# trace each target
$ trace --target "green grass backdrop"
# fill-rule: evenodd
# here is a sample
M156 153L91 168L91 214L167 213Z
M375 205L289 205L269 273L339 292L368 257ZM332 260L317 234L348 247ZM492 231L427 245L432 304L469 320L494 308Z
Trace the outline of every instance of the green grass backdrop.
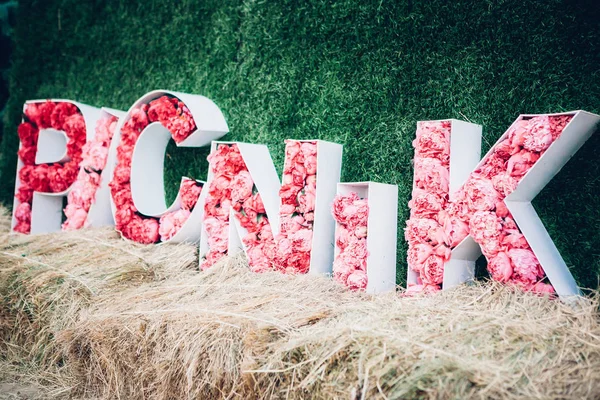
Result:
M429 1L344 0L340 1L172 0L20 0L5 133L1 144L0 179L2 202L12 203L17 145L16 128L25 99L57 97L73 99L96 106L126 109L139 97L152 89L167 89L205 95L221 106L231 129L226 139L268 144L276 165L281 172L285 139L324 139L344 144L343 181L371 180L399 184L398 283L404 283L406 246L401 233L407 216L412 177L412 141L417 120L458 118L484 125L484 153L520 113L556 112L577 109L600 113L600 13L598 1L533 0ZM600 139L597 133L536 200L537 209L580 285L597 288L600 268L600 165L597 161ZM170 145L166 164L168 193L172 196L182 174L205 178L207 149L179 149Z

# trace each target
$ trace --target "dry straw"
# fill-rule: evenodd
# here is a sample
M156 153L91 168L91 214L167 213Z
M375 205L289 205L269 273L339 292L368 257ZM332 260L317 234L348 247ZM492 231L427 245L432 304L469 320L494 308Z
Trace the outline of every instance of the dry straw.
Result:
M0 340L0 379L41 384L40 397L103 398L107 399L266 398L557 398L598 398L600 394L600 332L597 295L572 308L560 302L516 292L489 283L471 286L428 297L402 298L393 293L375 297L349 293L330 280L311 276L287 276L277 273L251 274L241 258L228 259L206 272L197 271L197 251L192 245L139 246L123 241L110 229L31 237L0 235Z

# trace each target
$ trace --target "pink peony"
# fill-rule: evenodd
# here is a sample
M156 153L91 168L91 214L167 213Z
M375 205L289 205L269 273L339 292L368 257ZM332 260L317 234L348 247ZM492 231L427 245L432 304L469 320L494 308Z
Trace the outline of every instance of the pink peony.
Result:
M86 221L88 213L87 214L86 210L76 205L68 204L64 211L67 218L62 225L62 231L69 231L81 229L84 225Z
M443 280L443 276L444 268L445 261L443 257L433 254L424 261L423 268L420 274L421 279L424 284L429 285L437 285L442 284Z
M420 294L432 294L441 291L440 285L414 285L416 284L411 285L409 284L407 288L403 293L403 297L411 297Z
M31 205L28 203L21 203L15 210L14 214L16 220L30 223L31 221Z
M509 130L508 135L508 140L510 140L511 146L516 147L521 147L523 146L528 125L528 120L519 120L514 123Z
M22 122L18 127L18 134L22 147L34 147L37 145L38 135L38 130L33 124L26 122Z
M117 123L117 118L113 116L103 118L99 119L96 124L95 131L94 141L99 142L108 147L115 131Z
M83 159L81 164L84 168L99 171L103 170L106 164L109 149L101 142L92 141L87 143L83 146L83 150L82 155Z
M491 275L494 280L501 282L507 282L511 277L513 273L513 268L510 260L508 255L504 252L499 252L497 255L489 260L487 268Z
M522 146L527 150L537 152L541 152L547 149L552 143L554 139L553 138L550 120L548 116L537 116L528 121L523 137L523 142Z
M517 231L513 230L513 231L502 238L502 243L509 248L513 248L524 249L529 248L528 243L523 234Z
M423 269L425 260L431 255L433 254L433 248L430 244L421 243L413 244L409 243L407 258L409 268L417 272L421 272Z
M431 158L415 158L414 165L414 185L416 187L435 194L440 197L444 196L448 193L449 187L449 168L443 165L439 159Z
M179 192L181 203L181 207L185 210L192 210L196 204L200 196L202 189L202 185L194 180L190 179L185 179L182 183L180 187Z
M159 233L161 241L166 241L174 237L181 228L185 223L191 214L189 210L182 209L177 211L176 211L165 214L160 218L159 223Z
M531 250L527 249L509 249L508 254L514 267L514 271L518 276L516 277L524 282L536 282L539 277L543 276L543 272L541 271L541 267L537 258Z
M254 184L253 180L250 174L247 170L242 170L235 176L231 182L231 198L233 202L238 202L242 203L248 198L252 195Z
M497 216L503 218L504 218L510 215L510 213L504 201L499 201L496 205L496 209L495 211Z
M29 222L23 221L19 221L15 226L13 229L14 232L16 232L24 234L29 234L31 229L31 226Z
M516 189L518 182L515 178L508 173L503 172L492 177L492 183L494 187L501 195L506 197Z
M355 291L362 290L366 290L368 282L368 278L366 272L358 270L355 270L348 276L347 281L347 285L350 289Z
M315 192L306 190L304 194L298 194L298 211L303 214L312 212L315 210L316 200Z
M506 139L494 146L493 150L495 154L499 157L504 160L508 160L512 155L516 154L520 150L519 146L512 146L510 139Z
M27 185L23 183L22 183L17 192L15 196L20 202L25 203L30 203L32 202L33 194L33 190Z
M225 257L225 254L221 252L215 251L210 251L203 257L205 258L201 261L200 266L201 270L205 271L206 270L212 266L218 261L224 257Z
M442 121L440 122L421 122L417 129L416 138L413 142L413 146L415 149L415 155L418 157L422 157L437 158L446 163L448 162L450 153L450 132L451 126L450 121Z
M209 217L204 220L204 228L207 233L208 239L208 244L211 251L226 252L228 248L229 227L229 223L218 219L213 217Z
M501 219L492 212L478 211L472 215L469 226L471 235L477 243L484 243L487 239L497 238L501 235L502 227Z
M481 166L476 169L474 173L480 176L485 178L490 179L495 176L506 171L507 167L507 161L497 154L496 153L492 153L485 158Z
M520 177L526 174L529 169L536 163L540 156L538 153L533 153L526 150L521 150L520 152L512 156L509 160L507 166L507 173L513 176Z
M37 148L33 146L22 146L18 151L17 153L23 164L28 165L35 165L35 161L37 150Z
M407 225L405 229L405 237L408 242L417 243L423 243L431 241L434 245L445 241L446 240L443 228L439 224L437 221L427 218L411 218L407 221Z
M464 186L464 190L466 191L466 198L470 209L477 211L489 211L494 209L497 203L501 200L500 195L494 188L491 180L475 174L472 174Z
M444 242L449 246L453 248L459 244L468 236L469 232L469 227L467 223L462 221L456 217L444 212L440 212L438 219L443 225L443 227L445 238Z
M130 234L128 238L136 242L144 244L149 244L156 243L159 239L159 224L157 220L153 218L147 218L143 219L139 217L137 217L130 222L131 226Z
M62 130L67 118L75 114L79 113L78 109L74 104L65 102L58 102L54 108L50 117L52 127L58 130Z
M418 188L415 188L412 193L412 198L409 202L409 207L411 210L411 217L420 217L431 218L438 214L440 210L442 210L445 202L443 198L437 195Z

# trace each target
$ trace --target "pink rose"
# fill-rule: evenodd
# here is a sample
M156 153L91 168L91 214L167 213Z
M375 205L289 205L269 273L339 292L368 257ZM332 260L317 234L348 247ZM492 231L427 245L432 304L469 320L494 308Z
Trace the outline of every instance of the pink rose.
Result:
M520 152L512 156L509 160L507 166L507 172L513 176L520 177L526 174L526 173L535 163L539 159L540 155L536 153L529 152L526 150L521 150Z
M356 270L349 275L347 279L347 285L350 289L355 291L362 290L366 290L368 281L367 273L359 270Z
M131 240L143 244L149 244L156 243L159 239L159 224L157 220L152 218L143 218L135 216L130 222L128 228L123 233Z
M497 255L489 260L487 268L491 275L494 280L501 282L508 282L513 273L513 269L508 255L504 252L499 252Z
M449 190L449 168L443 165L439 159L431 158L415 158L414 163L414 185L418 188L431 192L441 197L447 194Z
M532 251L528 249L509 249L508 254L514 267L514 271L523 281L534 282L538 280L538 278L543 276L543 271L541 271L541 267L536 257Z
M303 214L315 211L315 207L316 197L314 192L306 191L303 195L301 192L298 196L298 205L299 203L298 211Z
M553 138L550 120L548 116L538 116L529 120L523 135L523 147L527 150L537 152L541 152L547 149L552 143L554 139Z
M489 211L494 209L497 203L501 200L500 195L494 188L492 181L476 174L472 174L468 181L464 186L466 193L467 202L471 210L482 211Z
M280 215L283 216L289 216L296 212L296 207L295 205L287 204L282 204L280 208Z
M30 223L25 221L20 221L19 220L13 229L14 232L25 234L29 234L31 229Z

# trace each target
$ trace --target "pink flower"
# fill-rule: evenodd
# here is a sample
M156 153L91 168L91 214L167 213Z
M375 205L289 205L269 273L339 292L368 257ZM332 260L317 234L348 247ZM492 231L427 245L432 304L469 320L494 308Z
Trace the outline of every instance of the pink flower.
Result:
M405 237L408 242L419 243L423 243L431 241L435 244L440 243L445 241L444 231L437 221L427 218L410 218L407 222L407 226L405 229Z
M291 240L293 246L295 250L302 252L310 252L312 247L312 238L313 234L312 230L307 229L301 229L293 233L288 236L289 240Z
M469 227L467 223L462 221L456 217L450 215L446 213L441 212L439 219L440 223L443 223L443 228L445 236L444 242L449 246L453 248L459 244L468 236L469 232Z
M59 130L62 130L67 118L72 115L79 113L78 108L74 104L65 102L58 102L54 108L50 117L52 127Z
M431 158L415 158L414 165L414 183L415 187L422 189L440 196L444 196L448 193L449 187L449 170L439 159Z
M526 174L526 173L535 163L539 159L540 155L536 153L529 152L526 150L521 150L520 152L512 156L509 160L507 166L507 172L513 176L520 177Z
M443 280L444 265L445 261L444 258L434 254L428 257L423 264L423 268L420 274L421 279L424 284L429 285L437 285L442 284Z
M485 238L479 243L481 247L482 252L488 259L496 256L500 252L504 251L506 248L502 244L500 237L493 237L489 238Z
M409 243L408 254L407 252L408 267L417 272L421 272L423 269L425 260L433 253L433 248L430 244L421 243L413 244Z
M355 270L348 276L347 281L347 286L352 290L358 291L359 290L366 290L368 281L368 278L366 272L359 270Z
M202 185L194 180L190 179L185 179L182 183L180 187L179 192L181 203L181 207L185 210L192 210L196 204L200 196L202 189Z
M149 244L156 243L159 239L159 224L157 220L152 218L142 218L135 215L130 222L128 227L129 229L124 231L124 233L130 240L144 244Z
M350 234L348 230L343 226L339 225L337 229L336 241L336 245L342 252L348 244L349 238L350 238Z
M500 218L496 216L496 214L492 212L478 211L473 214L470 221L470 233L476 242L481 243L485 242L486 240L499 237L502 231L502 224Z
M539 277L543 276L539 262L533 252L528 249L509 249L508 254L514 267L514 271L523 282L536 282Z
M96 124L94 141L99 142L108 147L109 146L117 124L117 118L113 116L103 118L99 119Z
M294 205L286 204L282 204L279 212L281 216L289 216L296 212L296 206Z
M555 294L555 290L551 284L547 284L542 282L537 282L536 284L531 287L531 291L541 294L547 294L551 295L551 296Z
M471 210L482 211L489 211L494 209L497 203L501 200L500 195L494 188L492 181L476 174L472 174L464 186L466 193L467 202Z
M305 223L304 219L301 215L297 215L293 217L289 216L282 216L280 219L281 228L281 232L288 235L296 232L301 229L305 227Z
M298 211L303 214L315 211L315 207L316 199L315 192L313 191L306 190L304 194L298 194Z
M221 252L213 251L209 251L204 257L200 265L201 270L205 271L206 270L212 266L218 261L224 257L225 257L225 254Z
M148 108L148 117L150 122L160 121L164 126L169 119L177 116L177 110L175 106L168 96L161 96L161 97L151 101Z
M355 230L354 231L354 235L359 238L366 238L368 233L367 226L357 226Z
M248 170L244 162L238 147L236 144L229 145L225 144L221 144L217 146L216 151L212 152L207 158L210 164L210 168L215 175L219 174L223 175L232 176L243 170Z
M76 178L78 173L78 166L76 162L71 161L62 165L60 164L56 164L52 165L48 168L47 173L48 184L51 191L55 193L64 191L68 189L72 185Z
M99 171L103 170L105 166L107 160L108 154L108 147L105 147L103 143L101 142L92 141L87 143L83 146L83 150L82 154L83 160L81 164L84 168Z
M516 147L521 147L523 146L528 125L528 120L520 120L515 122L508 132L508 140L510 140L511 146Z
M81 229L84 225L86 221L88 213L87 214L86 210L76 205L68 204L64 211L67 218L65 222L62 225L62 231L69 231Z
M23 147L35 147L37 144L39 130L35 126L27 122L22 122L18 127L18 135L21 143Z
M492 183L495 189L503 196L507 196L515 190L519 182L514 177L507 173L504 172L492 177Z
M27 184L22 183L18 190L16 195L14 196L22 203L32 203L33 191Z
M31 205L28 203L21 203L15 210L14 216L15 215L16 220L30 223L31 221Z
M523 234L522 234L517 231L513 231L503 238L502 243L508 247L511 248L525 249L529 247L528 243Z
M165 214L160 218L159 225L159 233L161 241L166 241L174 237L181 228L185 223L191 214L189 210L182 209L177 211L176 211Z
M242 203L251 196L253 191L254 183L250 174L247 170L243 170L236 175L231 182L231 198L233 202L238 202Z
M506 139L496 145L493 150L495 154L504 160L508 160L512 155L516 154L520 150L519 146L512 146L510 139Z
M182 114L176 117L172 118L167 122L166 127L171 133L175 142L179 143L189 137L196 127L194 119L189 111L184 111Z
M499 174L505 172L507 168L506 166L507 162L501 157L497 153L493 153L486 157L482 165L473 172L485 178L490 179L494 176Z
M495 211L497 216L502 218L506 217L510 215L510 213L504 201L499 201L496 205L496 209Z
M30 223L28 222L23 221L19 221L15 226L13 229L14 232L16 232L24 234L29 234L31 229Z
M489 260L487 268L491 275L493 279L502 282L508 282L513 273L513 269L508 255L504 252L499 252L497 255Z
M547 149L552 143L554 139L553 138L550 120L548 116L537 116L528 121L523 137L523 147L527 150L537 152L541 152Z
M24 112L29 121L38 127L42 129L51 127L51 116L53 111L56 104L48 100L48 101L41 103L31 103L27 105Z
M272 269L272 265L270 260L267 256L264 251L264 245L260 245L258 246L252 247L247 250L247 254L249 266L251 271L259 273L267 271Z
M414 285L408 285L407 289L404 291L403 296L406 297L411 297L422 293L425 294L432 294L441 291L441 288L437 285L418 285L412 284Z
M449 121L442 121L440 122L421 122L417 129L416 138L413 142L413 146L415 149L415 155L418 157L424 157L437 158L445 163L449 161L450 147L450 133L451 125Z
M414 188L412 194L412 198L409 202L409 207L411 210L411 217L422 217L431 218L437 215L444 205L444 199L437 195L418 188Z
M204 219L204 227L208 237L208 243L210 251L222 252L226 252L228 248L229 224L228 222L222 221L216 218L211 217Z
M297 198L298 194L302 189L302 187L291 184L289 185L282 185L279 192L279 195L283 204L297 206Z
M33 146L22 146L18 151L17 153L23 164L28 165L35 165L35 161L37 150L37 148Z

